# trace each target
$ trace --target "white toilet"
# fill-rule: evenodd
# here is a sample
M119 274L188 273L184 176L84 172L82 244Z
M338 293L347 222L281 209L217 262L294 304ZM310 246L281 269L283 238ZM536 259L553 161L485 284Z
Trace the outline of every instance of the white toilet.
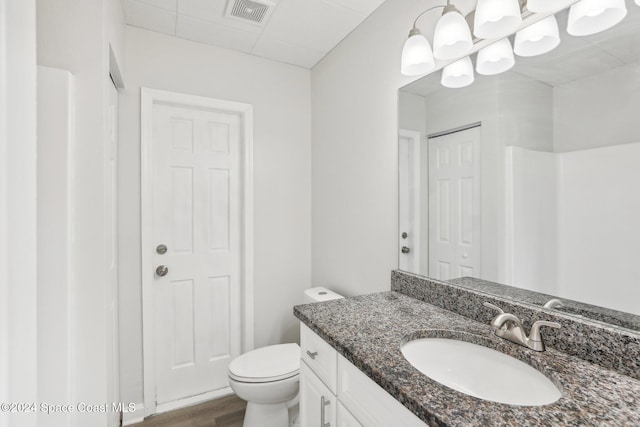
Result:
M244 422L244 427L286 427L290 426L289 409L297 413L299 385L300 349L297 343L289 343L269 346L250 351L236 358L230 363L228 371L230 386L237 395L248 402ZM323 287L316 287L305 290L304 303L318 302L342 298L343 297Z

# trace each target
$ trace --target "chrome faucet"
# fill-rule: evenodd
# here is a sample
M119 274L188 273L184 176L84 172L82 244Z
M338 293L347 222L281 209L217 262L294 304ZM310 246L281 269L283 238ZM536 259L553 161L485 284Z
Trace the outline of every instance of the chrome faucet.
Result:
M545 347L539 330L543 326L547 326L555 328L561 328L559 323L541 320L535 322L532 326L529 336L526 335L522 321L517 317L510 313L506 313L500 308L488 302L484 302L483 305L500 313L491 321L491 325L496 335L500 337L529 348L535 351L544 351Z
M554 298L548 301L544 304L544 308L560 308L564 307L564 305L562 301L556 298Z

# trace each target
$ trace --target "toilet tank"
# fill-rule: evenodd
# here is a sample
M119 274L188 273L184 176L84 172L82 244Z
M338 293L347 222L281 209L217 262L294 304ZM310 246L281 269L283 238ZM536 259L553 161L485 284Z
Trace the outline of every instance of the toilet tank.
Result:
M324 287L314 287L309 289L305 290L304 295L304 303L309 303L327 301L331 300L340 299L344 297Z

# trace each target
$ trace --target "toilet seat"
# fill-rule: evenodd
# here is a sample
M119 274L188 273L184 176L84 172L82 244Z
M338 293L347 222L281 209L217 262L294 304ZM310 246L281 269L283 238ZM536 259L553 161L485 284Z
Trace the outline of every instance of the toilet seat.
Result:
M257 349L244 354L238 357L231 362L228 369L229 377L236 381L248 383L265 383L283 380L298 375L300 366L300 347L295 343L268 346Z

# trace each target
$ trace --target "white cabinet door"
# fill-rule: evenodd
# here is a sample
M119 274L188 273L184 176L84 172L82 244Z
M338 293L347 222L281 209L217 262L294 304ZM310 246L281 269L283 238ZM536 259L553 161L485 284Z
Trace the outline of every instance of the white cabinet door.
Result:
M341 402L338 402L337 411L337 427L363 427L358 421L344 406Z
M369 427L393 427L397 426L408 427L426 427L426 424L383 389L344 357L339 354L338 359L338 394L340 401L358 421L361 425Z
M335 396L304 362L302 362L300 372L300 427L336 427L336 408L337 400Z

